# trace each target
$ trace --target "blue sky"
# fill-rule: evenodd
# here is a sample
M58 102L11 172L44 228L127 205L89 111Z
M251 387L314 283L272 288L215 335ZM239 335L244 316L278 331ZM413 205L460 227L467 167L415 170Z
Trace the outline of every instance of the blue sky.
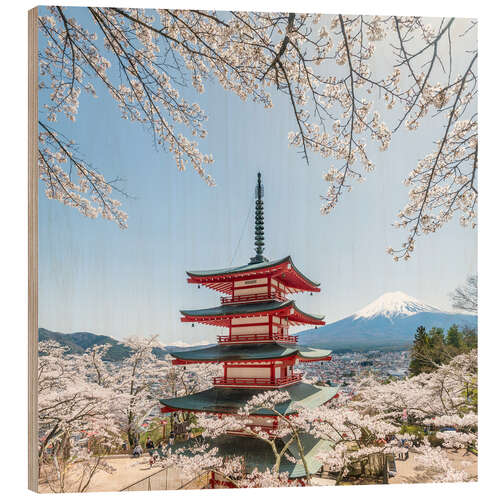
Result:
M39 225L39 326L62 332L87 331L121 337L159 333L161 342L215 340L216 328L181 324L179 309L213 306L219 302L218 293L186 284L186 269L208 269L244 264L253 254L253 195L257 172L262 171L265 188L265 255L273 260L291 254L297 266L307 275L323 284L321 294L297 296L298 303L305 310L326 315L327 322L335 321L366 305L384 292L400 290L440 308L450 309L448 294L477 268L477 233L454 220L436 234L418 238L415 254L409 262L394 263L386 251L387 246L398 247L405 240L406 232L391 227L397 213L406 203L407 191L402 179L431 148L439 121L429 122L415 132L400 131L394 138L387 152L382 153L373 148L372 158L377 167L364 183L356 184L330 215L320 215L321 196L327 188L321 176L330 163L312 154L308 166L297 151L287 145L287 133L294 128L290 106L284 97L275 97L272 111L240 99L211 83L201 96L189 88L181 90L184 96L199 103L209 116L207 139L200 142L201 151L214 153L215 162L210 171L218 185L210 189L194 171L179 172L169 154L155 148L147 131L120 118L119 110L103 89L98 87L98 100L83 95L76 123L60 122L60 130L77 141L86 158L108 178L125 177L124 189L134 197L123 201L129 217L129 229L122 231L111 221L87 219L74 210L40 196Z

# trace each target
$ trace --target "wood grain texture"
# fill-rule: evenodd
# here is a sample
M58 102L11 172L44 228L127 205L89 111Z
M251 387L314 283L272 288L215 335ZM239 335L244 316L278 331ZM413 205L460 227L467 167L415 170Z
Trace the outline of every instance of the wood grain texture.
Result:
M38 316L38 172L37 160L38 122L38 29L37 25L38 11L36 7L28 12L28 152L28 291L28 385L28 486L30 490L38 492L38 455L37 396Z

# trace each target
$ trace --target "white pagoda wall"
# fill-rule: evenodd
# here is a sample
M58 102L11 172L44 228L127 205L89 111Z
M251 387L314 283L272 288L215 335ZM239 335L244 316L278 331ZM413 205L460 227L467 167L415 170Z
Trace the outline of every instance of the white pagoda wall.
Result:
M270 367L227 367L227 377L246 378L271 378L271 371Z
M231 322L232 327L231 330L231 337L235 339L240 335L256 334L260 333L261 334L269 333L269 325L267 316L259 316L257 317L237 318L233 318ZM250 323L257 323L250 326L244 326Z
M258 317L237 318L233 318L231 322L231 337L237 339L238 335L258 334L269 333L269 321L268 316L256 316ZM288 319L274 316L272 318L272 332L276 334L281 330L284 335L288 335ZM249 324L251 326L244 326Z
M242 296L260 293L268 293L268 278L259 278L261 279L234 281L234 296ZM251 288L245 288L243 287L250 287ZM254 285L256 286L249 286Z
M233 328L232 331L232 335L233 337L239 335L245 334L264 333L268 333L269 331L269 326L267 323L264 325L257 325L245 327L241 327Z
M249 288L242 289L240 290L235 288L234 293L235 296L242 296L255 294L260 293L267 293L268 289L266 284L266 286Z
M268 316L252 316L254 317L237 318L233 318L231 322L232 325L242 325L254 323L266 323L267 325L268 320Z

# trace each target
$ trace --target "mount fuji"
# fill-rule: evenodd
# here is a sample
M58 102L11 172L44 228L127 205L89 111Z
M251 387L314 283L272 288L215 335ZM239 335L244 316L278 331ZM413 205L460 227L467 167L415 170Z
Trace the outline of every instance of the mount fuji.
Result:
M408 346L412 343L417 327L422 325L427 328L437 327L445 329L456 323L459 327L467 326L473 328L477 328L477 316L468 314L462 314L443 311L399 291L384 294L374 301L353 314L340 320L315 329L304 331L298 334L299 344L306 344L317 347L327 347L336 350L354 350L384 348L403 348Z

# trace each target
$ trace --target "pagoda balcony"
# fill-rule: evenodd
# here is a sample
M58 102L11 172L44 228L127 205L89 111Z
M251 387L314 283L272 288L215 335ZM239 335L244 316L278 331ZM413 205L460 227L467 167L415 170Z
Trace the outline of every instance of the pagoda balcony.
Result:
M213 382L214 386L246 387L281 387L294 384L302 379L302 374L294 374L283 377L275 378L251 378L229 377L214 377Z
M221 304L233 304L247 302L253 302L275 300L282 302L284 302L288 300L285 294L278 292L274 291L269 293L261 293L242 295L227 297L221 297Z
M277 333L272 334L266 333L257 333L253 334L242 334L231 336L217 336L217 342L220 344L236 344L243 343L266 342L274 342L293 343L297 343L297 337L292 335L288 335Z

